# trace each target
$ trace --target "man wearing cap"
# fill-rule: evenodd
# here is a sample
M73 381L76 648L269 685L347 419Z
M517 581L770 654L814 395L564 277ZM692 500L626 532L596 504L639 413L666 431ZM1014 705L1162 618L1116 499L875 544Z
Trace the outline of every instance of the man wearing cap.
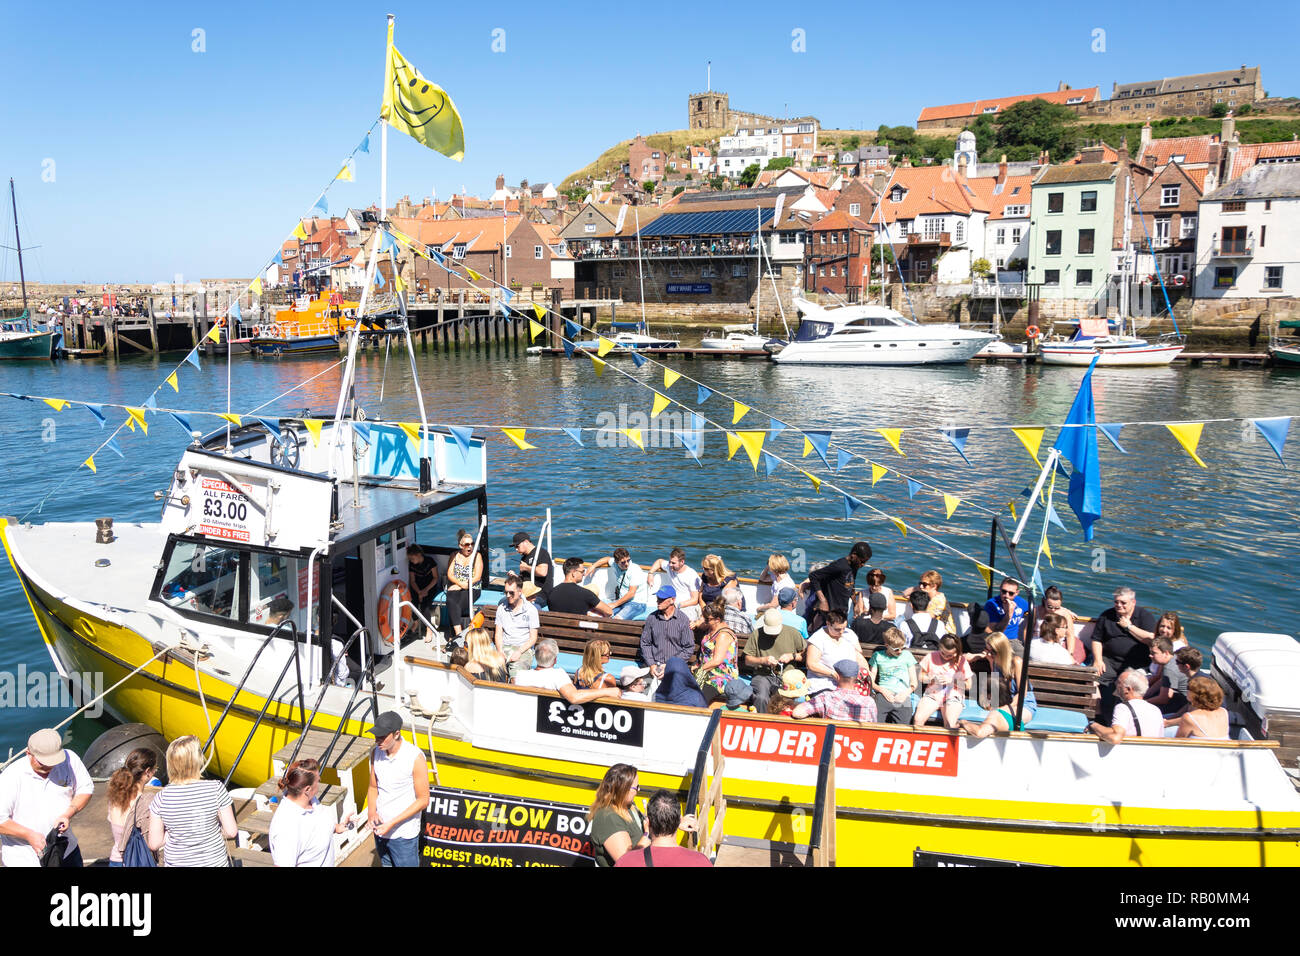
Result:
M772 694L782 686L781 674L786 666L795 661L802 661L807 642L796 628L787 623L779 609L769 609L762 615L762 624L747 638L743 651L743 664L754 672L751 681L757 711L766 713Z
M620 674L619 685L623 700L635 700L647 702L652 701L649 690L651 675L650 667L639 667L630 664L623 667Z
M784 623L795 628L806 641L809 635L806 620L795 610L799 597L799 593L795 588L786 587L779 590L776 597L781 615Z
M819 717L836 720L853 720L863 724L877 721L877 710L873 699L863 695L856 689L860 663L852 659L843 659L836 662L834 669L837 676L836 686L830 690L819 694L794 708L792 716L796 718Z
M376 743L371 757L370 778L366 804L368 822L374 833L376 849L383 867L418 867L419 860L420 815L427 805L429 793L427 764L421 749L403 739L401 732L403 723L399 714L389 711L378 715L371 731Z
M523 585L519 575L512 573L506 575L504 583L504 597L498 604L495 619L495 644L498 652L505 656L510 679L532 666L534 646L538 640L539 618L536 606L525 599L522 591Z
M646 617L641 637L638 654L638 663L651 668L653 675L656 679L662 679L666 660L675 657L681 658L688 666L693 662L696 651L696 643L688 618L676 608L677 591L670 585L664 585L656 592L657 608Z
M523 581L538 589L531 597L532 602L539 608L547 608L552 587L551 582L551 557L546 549L534 545L528 532L521 531L515 533L512 540L516 551L521 555L518 574Z
M41 729L29 737L26 759L18 759L0 774L0 862L5 867L39 867L48 834L55 829L65 833L68 841L61 865L65 867L81 867L83 863L77 839L69 828L70 819L89 803L94 785L80 758L70 750L63 749L60 734L52 729Z
M868 613L860 613L855 616L851 628L856 635L860 643L874 645L882 644L885 631L895 626L894 622L885 620L884 615L889 603L887 596L881 592L871 592L868 601Z

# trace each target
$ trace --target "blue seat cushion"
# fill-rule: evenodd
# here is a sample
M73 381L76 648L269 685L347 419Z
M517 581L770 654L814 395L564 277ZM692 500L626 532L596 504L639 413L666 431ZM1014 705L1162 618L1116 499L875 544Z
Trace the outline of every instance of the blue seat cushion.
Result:
M1039 707L1032 718L1025 726L1026 730L1074 733L1082 733L1087 730L1088 722L1087 716L1078 712L1054 707ZM978 706L977 702L967 699L964 704L960 719L979 723L983 721L987 715L988 711ZM941 723L941 714L937 711L930 719L931 723ZM911 699L914 709L919 701L919 696L914 694Z

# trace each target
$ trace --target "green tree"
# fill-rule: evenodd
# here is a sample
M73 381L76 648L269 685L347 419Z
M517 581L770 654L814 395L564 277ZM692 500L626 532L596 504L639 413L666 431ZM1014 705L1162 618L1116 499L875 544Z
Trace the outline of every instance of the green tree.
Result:
M1053 159L1060 159L1074 152L1079 142L1078 129L1071 125L1075 114L1068 107L1038 99L1017 103L994 117L993 123L997 131L996 141L999 148L1007 151L1010 158L1013 148L1021 153L1020 158L1030 158L1024 154L1026 149L1032 152L1047 150Z
M652 194L655 190L657 184L653 181L645 181L642 185L643 190L648 194Z
M715 190L723 190L727 182L726 177L719 175L710 178L708 182L710 189Z
M760 171L760 167L756 162L747 166L741 174L739 178L740 183L746 187L752 187Z
M1216 118L1221 118L1225 116L1229 110L1227 103L1217 102L1212 105L1210 112L1211 117Z
M793 163L793 157L776 157L768 161L766 166L766 170L780 170L790 167Z
M687 188L683 185L678 185L673 191L672 196L676 196L680 194Z
M859 136L855 135L849 137L845 140L843 145L846 150L857 150L861 144L861 140Z
M992 270L991 264L987 258L978 258L972 263L971 270L972 275L981 278L986 278L991 274Z

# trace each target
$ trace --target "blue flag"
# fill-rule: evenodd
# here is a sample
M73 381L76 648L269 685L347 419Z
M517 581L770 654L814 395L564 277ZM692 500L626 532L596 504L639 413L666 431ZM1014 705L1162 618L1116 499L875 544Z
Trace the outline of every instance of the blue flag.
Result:
M853 460L854 456L843 449L837 449L837 461L836 472L841 471L849 462Z
M157 410L156 397L156 393L150 395L143 404L144 409Z
M185 361L192 365L197 369L201 370L201 366L198 354L197 348L188 353L185 358Z
M369 153L370 139L370 135L368 132L361 142L358 148L360 152L368 154Z
M380 248L380 252L397 251L398 245L393 236L385 230L381 233Z
M191 434L193 430L191 424L188 419L172 411L169 415L186 431L187 435Z
M776 470L780 464L780 460L775 456L765 451L762 452L765 471L766 475L770 477Z
M1123 427L1123 424L1102 424L1098 423L1098 429L1117 450L1122 453L1127 454L1126 450L1119 443L1119 436Z
M701 455L702 449L703 433L698 431L679 431L675 432L683 446L692 457L702 466Z
M277 251L275 255L272 260L272 264L283 265L283 256L281 251Z
M370 445L371 425L367 422L353 421L352 428L355 435L365 444Z
M565 427L561 430L581 447L585 447L580 428L575 428Z
M125 457L123 452L115 438L111 438L106 442L106 446L113 451L120 457Z
M923 487L921 483L911 478L907 478L906 481L909 498L914 498L915 494Z
M281 431L281 425L278 419L259 417L256 420L274 437L278 439Z
M830 467L827 457L827 453L831 436L831 431L805 431L804 435L827 467Z
M1095 356L1081 382L1065 424L1084 427L1068 427L1061 430L1054 447L1072 463L1073 473L1070 479L1068 501L1079 520L1086 540L1093 540L1092 526L1102 515L1100 475L1095 409L1093 400L1091 376L1098 360Z
M863 503L850 495L844 494L843 498L844 516L846 520L850 518L854 512Z
M575 352L575 344L570 338L562 338L562 344L567 358L572 358Z
M637 351L633 350L631 356L636 367L640 368L646 363L647 359Z
M325 196L323 193L312 208L312 212L317 215L323 217L328 214L328 207Z
M106 419L101 410L102 406L88 403L83 406L97 419L101 428L105 427Z
M969 428L958 429L954 428L945 428L940 430L941 435L951 443L967 464L971 464L964 450L965 445L970 432Z
M708 400L713 394L712 390L702 385L697 385L697 404L701 404Z
M564 322L565 330L565 338L575 339L583 334L583 328L577 323L566 318Z
M772 417L770 421L768 441L774 441L785 429L787 425Z
M232 302L228 310L230 314L236 321L240 321L242 318L239 304L237 300Z
M462 426L449 426L449 429L455 441L461 452L463 458L467 459L473 435L473 428Z
M1252 423L1256 429L1266 440L1279 460L1285 467L1285 463L1282 456L1283 447L1288 433L1291 421L1291 417L1276 417L1272 418L1251 419Z
M439 265L445 265L445 256L439 249L431 245L427 249L429 256L433 258Z

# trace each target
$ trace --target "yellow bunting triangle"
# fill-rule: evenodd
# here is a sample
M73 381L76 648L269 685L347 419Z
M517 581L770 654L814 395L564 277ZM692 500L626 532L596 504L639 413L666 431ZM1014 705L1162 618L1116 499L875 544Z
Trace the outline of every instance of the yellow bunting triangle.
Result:
M1054 564L1051 552L1050 545L1046 536L1044 536L1043 543L1043 551L1044 555L1048 560L1050 566L1054 568Z
M740 448L742 444L739 436L729 431L727 431L726 436L728 447L728 460L732 459Z
M1200 439L1204 423L1189 423L1191 424L1165 425L1196 463L1202 467L1207 467L1205 463L1198 455L1196 450Z
M485 278L474 270L467 267L466 270L467 273L472 280L478 281Z
M1013 501L1008 501L1008 506L1014 520L1018 520L1017 510Z
M538 321L531 319L529 321L530 337L530 341L535 341L538 335L542 334L545 330L545 327Z
M292 236L300 240L305 240L308 238L308 234L305 229L301 221L300 220L293 230Z
M344 164L342 168L336 176L335 179L341 181L354 181L354 174L350 162Z
M764 442L768 433L764 431L746 431L738 432L737 436L745 449L756 472Z
M324 422L321 420L307 418L303 420L304 427L308 430L312 440L313 447L318 447Z
M598 342L597 355L602 358L616 347L614 342L602 336L598 336Z
M652 419L662 412L671 402L669 398L655 391L651 414Z
M960 498L944 493L944 500L946 511L946 517L950 519L961 502Z
M813 449L811 441L806 437L805 437L803 449L801 457L807 457L812 453Z
M671 388L673 384L680 379L681 374L672 370L665 368L664 373L664 379L665 389Z
M599 376L601 376L607 363L603 360L593 355L590 356L595 373Z
M889 428L880 428L876 431L888 441L895 451L901 456L905 456L900 447L900 442L903 429Z
M538 321L544 321L546 314L546 310L542 305L534 303L533 310Z
M172 387L175 392L179 393L179 386L176 372L172 372L166 379L166 383Z
M976 562L976 566L987 588L992 586L992 569L982 563Z
M205 337L215 342L220 341L220 325L213 325Z
M906 537L908 530L906 525L902 520L895 518L891 518L891 520L902 535Z
M236 414L219 413L219 417L238 427L242 424L242 419L240 415Z
M619 429L619 432L625 436L635 445L640 449L644 451L644 446L642 438L642 434L640 429Z
M806 471L801 472L808 478L813 485L815 491L819 492L822 482L818 477Z
M42 400L56 411L60 411L68 404L67 400L46 398Z
M750 410L749 407L741 403L733 401L733 425L738 423L745 415Z
M124 407L129 416L128 424L134 431L134 426L138 424L143 432L147 435L148 429L148 424L145 418L145 408Z
M406 291L406 283L404 282L399 274L394 278L395 291L399 293Z
M89 468L93 473L97 473L97 471L93 456L93 455L86 459L83 463L83 465Z
M502 431L520 450L534 450L537 446L526 441L527 428L503 428Z
M260 295L262 291L263 285L262 278L259 276L253 280L249 287L254 295Z
M411 443L416 444L420 443L420 427L418 423L398 423L399 428L401 429Z
M872 484L873 486L880 480L888 474L888 469L884 466L874 463L872 465Z
M1046 429L1041 428L1012 428L1013 432L1026 448L1037 463L1041 466L1038 451Z

